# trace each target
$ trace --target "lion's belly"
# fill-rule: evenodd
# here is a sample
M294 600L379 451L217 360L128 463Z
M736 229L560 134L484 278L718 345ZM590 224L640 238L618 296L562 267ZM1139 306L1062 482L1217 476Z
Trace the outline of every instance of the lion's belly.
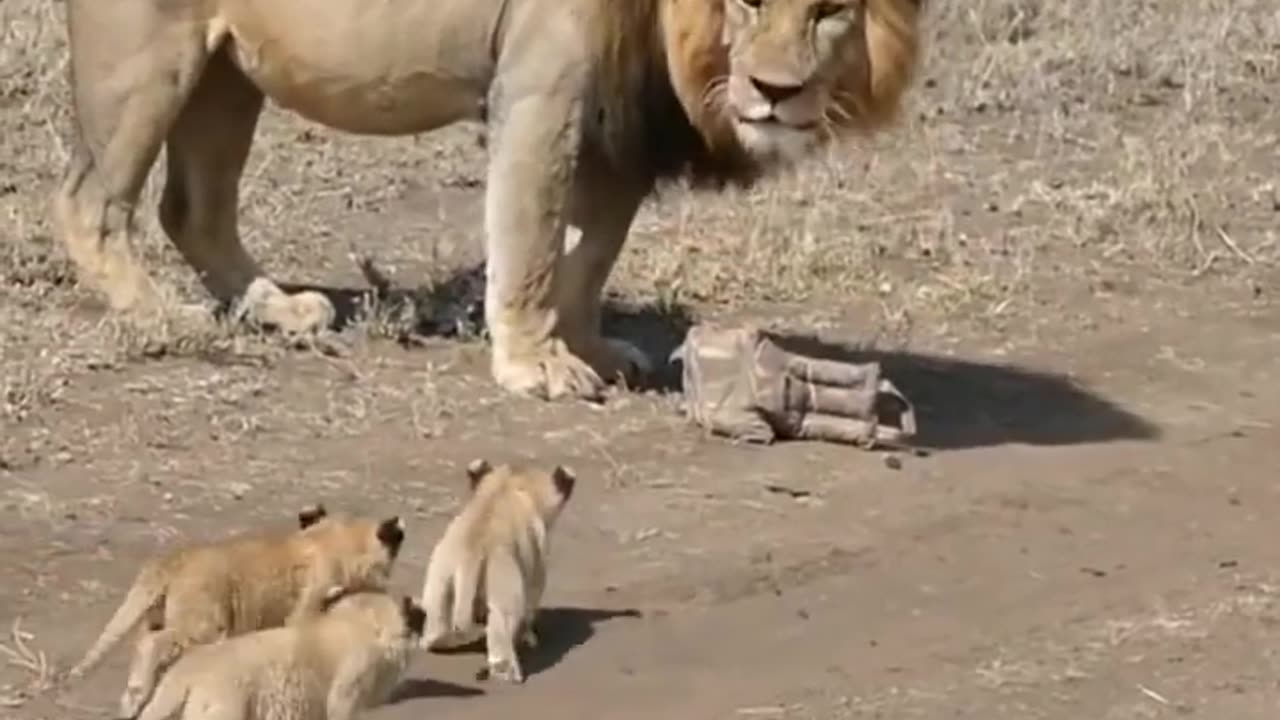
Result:
M480 117L493 68L489 53L490 33L500 4L497 0L224 0L222 17L231 38L232 56L245 73L276 103L318 123L353 133L398 134L421 132L464 119Z

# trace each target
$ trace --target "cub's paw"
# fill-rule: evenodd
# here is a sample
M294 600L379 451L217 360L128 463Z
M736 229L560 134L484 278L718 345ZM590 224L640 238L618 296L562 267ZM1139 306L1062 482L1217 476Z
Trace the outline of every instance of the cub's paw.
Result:
M572 353L562 340L554 339L535 350L516 352L505 351L496 344L493 351L492 373L497 383L508 391L551 401L569 399L600 401L603 397L605 384L595 370L585 361Z
M331 327L336 317L336 311L327 297L315 291L304 291L292 294L287 293L270 280L259 276L250 284L243 295L234 312L236 321L246 321L263 326L273 327L288 336L313 334Z
M148 698L145 688L135 685L128 685L120 697L117 720L132 720L139 715Z
M492 680L514 684L521 684L526 680L518 663L510 660L491 660L477 672L476 679L480 681L487 681Z

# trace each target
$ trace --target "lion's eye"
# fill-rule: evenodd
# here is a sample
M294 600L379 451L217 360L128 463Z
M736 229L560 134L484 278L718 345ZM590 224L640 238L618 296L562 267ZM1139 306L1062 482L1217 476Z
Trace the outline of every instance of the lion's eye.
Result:
M764 1L762 0L739 0L742 4L750 8L755 9L759 9Z
M844 12L849 8L846 5L834 2L823 2L814 6L813 11L814 22L819 22Z

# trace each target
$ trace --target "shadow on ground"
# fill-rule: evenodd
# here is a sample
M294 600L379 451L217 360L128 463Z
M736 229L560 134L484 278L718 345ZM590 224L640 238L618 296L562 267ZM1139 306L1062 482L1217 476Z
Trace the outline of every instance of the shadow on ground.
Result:
M471 697L486 694L481 690L476 688L428 678L405 678L395 689L388 700L387 704L396 704L403 701L421 698L440 697Z
M519 647L522 669L527 677L556 665L571 651L587 642L594 634L596 624L619 617L640 618L643 614L634 608L621 610L567 607L543 607L538 612L535 628L539 643L536 648ZM485 641L481 639L463 645L434 651L444 655L484 653ZM485 619L483 613L477 615L476 622L483 625Z
M397 288L384 279L373 277L368 288L345 288L296 283L280 283L283 290L292 293L308 290L324 294L336 308L333 330L342 330L361 318L374 316L403 344L411 344L415 337L471 338L484 336L484 265L462 267L440 281L415 288ZM680 378L678 368L671 368L666 359L682 341L693 320L689 310L681 305L632 304L610 296L604 302L603 323L606 335L626 338L638 346L654 361L655 372L634 389L668 391L679 389Z
M1005 364L984 363L918 353L876 350L835 343L809 335L794 335L771 332L769 336L785 349L816 357L854 362L879 362L883 376L891 380L915 407L919 435L911 444L940 450L982 447L1011 443L1051 446L1108 442L1122 440L1155 440L1161 436L1158 426L1074 383L1069 377Z
M991 364L923 354L878 350L831 342L815 336L770 332L782 347L817 357L858 362L878 361L883 371L915 406L919 433L913 444L934 449L957 449L1017 443L1036 445L1070 445L1125 440L1152 440L1161 436L1157 426L1059 375L1005 364ZM341 328L376 304L380 315L404 326L404 337L483 337L484 265L460 268L441 282L415 289L394 289L386 282L374 283L372 289L345 289L298 285L283 286L291 292L307 288L327 294L339 312L337 324ZM610 297L605 302L604 331L608 336L623 337L640 347L654 361L655 371L634 390L680 391L680 363L666 361L695 321L686 307L675 305L634 305Z
M618 617L641 618L643 613L633 608L620 610L570 607L549 607L539 610L535 628L539 639L538 648L526 652L522 658L522 665L527 675L536 674L557 664L571 651L587 642L595 634L595 625Z

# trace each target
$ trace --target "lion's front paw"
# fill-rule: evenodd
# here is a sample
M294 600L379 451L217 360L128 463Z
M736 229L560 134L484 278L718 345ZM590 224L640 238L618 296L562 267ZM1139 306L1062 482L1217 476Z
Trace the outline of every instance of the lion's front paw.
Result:
M315 333L330 327L335 319L337 313L328 298L318 292L310 291L288 294L268 279L259 277L253 281L244 293L236 313L237 319L247 319L254 323L275 328L286 335L292 336Z
M495 344L492 365L493 375L498 384L509 391L548 400L577 399L596 401L602 399L605 384L595 370L585 361L572 353L562 340L551 340L537 350L514 353L504 351Z

